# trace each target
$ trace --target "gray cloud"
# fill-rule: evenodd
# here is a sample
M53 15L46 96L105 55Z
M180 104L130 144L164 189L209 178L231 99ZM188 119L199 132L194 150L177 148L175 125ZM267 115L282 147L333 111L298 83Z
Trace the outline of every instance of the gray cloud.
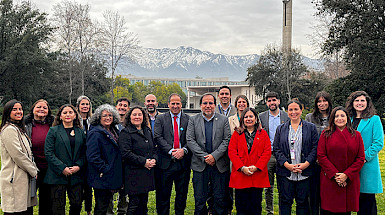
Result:
M159 1L149 0L117 0L113 1L95 0L88 1L78 0L78 2L91 4L91 16L101 21L103 10L118 10L125 18L130 31L137 33L143 47L159 48L184 46L188 46L216 53L233 54L243 54L260 53L267 44L275 43L280 44L282 35L282 0L244 0L240 1L200 0L163 0ZM315 11L310 0L293 0L293 47L300 48L303 54L311 56L313 53L306 35L311 33L310 24L316 22L313 16ZM31 0L38 8L51 14L53 6L59 0Z

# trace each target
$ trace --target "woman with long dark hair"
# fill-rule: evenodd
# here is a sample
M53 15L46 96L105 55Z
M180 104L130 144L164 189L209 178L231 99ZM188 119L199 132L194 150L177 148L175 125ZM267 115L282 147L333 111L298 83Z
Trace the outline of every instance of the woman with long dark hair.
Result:
M127 214L130 215L140 215L147 214L148 193L155 189L154 173L154 169L157 159L156 146L153 140L151 129L148 126L147 115L143 108L138 106L133 106L125 116L124 128L119 135L119 144L122 155L124 172L124 188L125 194L128 194L129 198L129 204Z
M360 182L359 173L364 163L365 158L363 141L359 132L353 129L349 116L346 110L341 106L333 109L329 121L328 126L321 135L318 146L318 161L322 168L320 176L321 202L321 208L324 215L331 214L351 214L351 211L359 211L359 196Z
M11 100L5 104L2 117L0 137L1 164L0 179L1 208L5 215L10 214L29 215L33 215L33 208L37 203L36 190L33 185L35 179L36 179L38 170L35 163L33 161L33 157L31 149L31 143L25 131L24 118L22 106L21 102L15 100Z
M240 95L236 97L235 102L235 106L237 110L237 114L233 115L228 118L231 132L232 133L234 132L236 127L239 127L240 123L240 118L243 111L244 110L249 107L249 102L246 96L244 95Z
M296 215L305 215L309 214L309 208L308 199L310 188L310 179L313 175L317 152L318 136L317 130L315 125L301 119L301 117L303 106L298 100L290 100L287 108L290 121L283 124L279 125L276 131L273 150L277 161L277 167L276 171L279 190L280 211L282 215L290 215L294 197L296 201Z
M247 108L243 110L240 119L240 125L233 134L229 143L228 151L229 157L232 163L232 169L229 186L235 189L235 203L238 214L261 214L262 210L261 201L262 203L262 194L263 188L270 187L270 184L268 175L267 164L271 156L271 146L269 137L266 131L260 128L258 114L255 109Z
M39 170L37 180L37 187L39 190L39 214L51 214L51 208L52 206L50 194L50 186L43 182L48 168L48 164L45 155L44 150L45 140L50 127L51 127L54 120L51 109L47 101L43 99L39 99L32 105L30 109L30 113L26 116L25 121L26 131L27 135L31 138L32 146L32 151L34 158L34 160Z
M365 162L360 172L360 197L359 210L358 214L367 215L377 214L377 210L375 194L383 192L382 182L378 154L383 147L384 143L384 138L383 127L379 116L375 115L376 111L371 99L367 93L363 91L356 91L349 96L346 103L346 109L352 120L353 128L360 132L363 140L365 152Z
M85 160L85 135L83 130L80 126L80 123L77 111L72 105L67 104L60 107L55 119L53 125L49 130L45 142L45 154L48 164L48 169L44 181L44 182L51 185L52 213L55 214L65 214L66 196L67 192L70 203L69 215L80 215L82 199L82 189L83 177L82 173Z

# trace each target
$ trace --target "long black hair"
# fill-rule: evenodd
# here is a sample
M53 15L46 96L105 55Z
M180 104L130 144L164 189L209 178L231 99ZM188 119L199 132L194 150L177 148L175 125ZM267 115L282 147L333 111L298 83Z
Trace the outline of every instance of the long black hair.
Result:
M336 112L340 110L344 112L346 114L347 118L347 122L346 127L351 135L354 136L355 134L355 130L353 129L351 121L349 115L347 111L344 107L340 106L334 108L331 113L329 119L329 123L328 127L324 130L324 133L326 137L330 137L334 132L336 130L335 119Z
M328 103L328 107L326 111L328 116L330 116L331 113L333 108L332 107L332 99L330 94L324 91L321 91L317 93L315 98L314 105L315 107L312 115L312 119L319 124L321 123L322 114L321 113L318 107L318 103L319 99L323 97Z
M15 99L12 99L5 104L4 107L2 118L1 127L0 125L0 130L7 124L11 123L15 125L23 132L25 132L24 115L24 113L22 119L19 121L15 121L11 120L10 115L13 109L14 105L18 103L22 106L22 103L19 101Z

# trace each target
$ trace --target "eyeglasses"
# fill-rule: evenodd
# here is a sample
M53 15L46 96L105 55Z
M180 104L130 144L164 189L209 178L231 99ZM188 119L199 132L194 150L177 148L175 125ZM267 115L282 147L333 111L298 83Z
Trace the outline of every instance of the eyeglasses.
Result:
M204 102L201 104L206 105L214 105L214 103L212 102Z

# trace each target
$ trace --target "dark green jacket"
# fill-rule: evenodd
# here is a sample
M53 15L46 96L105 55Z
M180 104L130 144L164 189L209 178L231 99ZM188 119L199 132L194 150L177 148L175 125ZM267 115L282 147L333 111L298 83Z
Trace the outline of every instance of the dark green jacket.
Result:
M59 125L50 128L45 141L45 154L48 164L48 169L45 177L44 182L48 184L65 185L63 184L75 185L83 182L82 173L86 157L85 152L85 144L86 138L83 129L75 126L74 128L75 132L75 145L73 154L72 155L70 141L66 132L63 125ZM67 167L71 167L73 166L79 166L80 170L72 176L67 177L61 172Z

